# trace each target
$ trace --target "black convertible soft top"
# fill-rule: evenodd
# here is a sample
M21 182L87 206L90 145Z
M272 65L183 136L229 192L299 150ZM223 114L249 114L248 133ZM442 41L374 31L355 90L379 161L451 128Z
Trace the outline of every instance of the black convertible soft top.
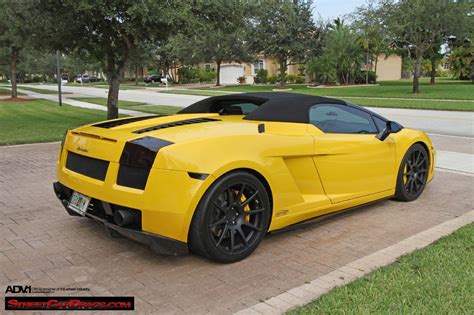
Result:
M372 114L372 112L362 107L344 102L345 101L330 98L301 94L281 92L262 92L258 93L247 93L219 96L207 98L191 105L180 111L178 114L201 113L208 113L217 112L216 107L221 107L226 104L230 105L245 102L253 103L259 106L259 107L246 115L244 119L248 120L265 121L291 122L298 123L309 123L309 109L313 106L319 104L337 104L355 107Z

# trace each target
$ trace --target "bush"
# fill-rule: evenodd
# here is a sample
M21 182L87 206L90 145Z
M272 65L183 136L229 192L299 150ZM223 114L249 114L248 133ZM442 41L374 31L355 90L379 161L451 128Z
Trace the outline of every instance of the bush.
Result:
M287 74L285 77L285 81L288 83L295 83L296 79L297 79L298 75L294 74Z
M198 68L188 67L183 67L179 69L178 68L179 79L179 83L185 84L190 83L196 83L211 82L215 80L216 78L216 72L211 70L206 70Z
M366 70L358 70L360 71L356 71L354 81L354 83L359 84L365 84L366 82ZM368 76L368 83L371 84L375 84L376 82L376 75L374 71L369 71Z
M31 82L36 83L43 82L44 78L43 80L43 77L39 76L34 76L31 80Z
M451 76L449 71L447 70L438 70L440 69L436 70L436 76L439 77L444 77L446 78Z
M297 79L296 77L295 82L297 84L301 84L305 83L305 76L303 75L297 75Z
M285 80L287 83L294 84L301 84L305 82L305 78L303 75L293 74L288 74L285 76Z
M198 78L200 83L201 82L211 82L215 81L217 75L215 71L211 70L207 70L199 69Z
M254 81L254 83L260 83L264 84L268 82L268 70L264 69L261 69L257 71L256 74Z
M278 82L279 80L279 76L277 75L269 75L267 78L267 82L271 84L274 84Z
M332 56L326 55L319 56L321 57L311 59L306 66L306 70L308 74L312 77L315 82L321 84L330 84L335 83L337 78L336 71L334 63Z

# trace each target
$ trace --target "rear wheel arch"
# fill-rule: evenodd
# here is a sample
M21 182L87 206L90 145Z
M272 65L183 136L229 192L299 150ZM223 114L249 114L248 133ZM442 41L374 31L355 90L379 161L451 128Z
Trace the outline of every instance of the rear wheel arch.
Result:
M270 226L271 221L273 214L273 210L274 202L273 193L270 185L268 181L262 173L254 169L245 167L241 167L243 168L237 168L233 169L221 174L213 180L213 182L209 185L208 189L218 180L224 176L225 176L232 173L239 172L246 172L252 175L258 179L262 184L265 188L269 199L270 200L271 212L269 226Z
M259 172L253 169L245 168L238 168L240 169L235 169L225 174L227 174L233 172L240 171L247 172L253 175L254 176L262 183L266 190L270 202L271 209L269 227L270 225L273 213L273 194L270 185L265 177Z
M235 262L248 256L257 247L270 225L273 205L271 189L267 180L261 173L253 169L243 168L236 168L221 174L212 181L201 198L194 212L188 232L188 246L192 252L219 262ZM241 180L244 184L237 188L242 193L243 189L250 190L245 192L245 197L253 194L257 199L248 198L254 202L248 204L251 208L246 211L255 212L247 217L243 204L234 203L233 198L221 194L238 184ZM235 249L243 252L234 252L234 236L238 231L241 236L235 240L242 239L241 245L237 243ZM229 250L229 245L224 242L230 238L230 253L225 252ZM227 209L222 216L223 209ZM251 230L244 231L246 227ZM213 204L218 206L208 207ZM228 211L231 206L233 211ZM243 222L248 221L250 225ZM216 244L216 238L219 239ZM257 195L258 191L262 192Z

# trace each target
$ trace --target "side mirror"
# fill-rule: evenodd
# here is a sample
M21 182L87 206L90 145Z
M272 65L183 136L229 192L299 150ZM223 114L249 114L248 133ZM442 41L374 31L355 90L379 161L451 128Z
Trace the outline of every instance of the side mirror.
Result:
M384 141L392 132L392 123L391 121L387 121L385 128L376 135L376 138L380 140L380 141Z

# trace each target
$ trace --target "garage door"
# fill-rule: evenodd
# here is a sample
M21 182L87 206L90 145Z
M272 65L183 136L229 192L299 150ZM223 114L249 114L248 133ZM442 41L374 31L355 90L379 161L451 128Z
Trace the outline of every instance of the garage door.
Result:
M238 84L238 77L243 76L244 74L244 70L243 65L222 65L220 71L220 83L223 84Z

